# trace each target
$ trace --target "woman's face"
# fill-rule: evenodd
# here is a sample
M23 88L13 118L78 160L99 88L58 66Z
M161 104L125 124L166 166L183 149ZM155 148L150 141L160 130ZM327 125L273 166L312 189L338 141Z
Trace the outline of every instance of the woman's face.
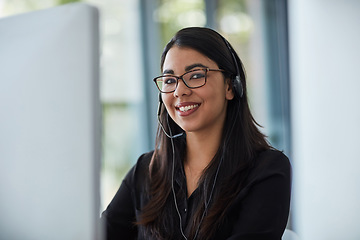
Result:
M217 71L209 71L207 74L207 81L205 85L199 88L191 89L185 86L182 80L179 80L178 86L174 93L162 93L162 98L168 112L171 117L182 129L188 133L193 133L210 132L222 129L225 119L226 113L227 101L233 99L234 95L228 83L221 72ZM174 45L167 53L163 66L163 73L171 74L179 76L190 70L201 68L219 69L218 65L206 56L197 51L190 48L182 48Z

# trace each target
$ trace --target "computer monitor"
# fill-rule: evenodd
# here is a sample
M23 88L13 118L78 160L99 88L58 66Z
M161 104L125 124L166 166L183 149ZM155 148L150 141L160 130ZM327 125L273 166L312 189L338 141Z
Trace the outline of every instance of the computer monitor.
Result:
M0 19L0 201L0 239L62 239L100 239L101 231L98 221L100 210L100 161L101 113L99 93L99 43L98 12L94 6L77 3L8 17Z

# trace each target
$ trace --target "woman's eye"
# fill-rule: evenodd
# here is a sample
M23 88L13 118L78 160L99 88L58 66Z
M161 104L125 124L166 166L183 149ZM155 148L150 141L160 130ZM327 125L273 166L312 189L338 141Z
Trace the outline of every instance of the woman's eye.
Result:
M190 79L196 79L203 78L206 76L202 73L195 73L191 75Z
M173 78L167 77L169 78L165 78L163 82L165 83L163 84L175 84L176 83L176 79L174 78Z

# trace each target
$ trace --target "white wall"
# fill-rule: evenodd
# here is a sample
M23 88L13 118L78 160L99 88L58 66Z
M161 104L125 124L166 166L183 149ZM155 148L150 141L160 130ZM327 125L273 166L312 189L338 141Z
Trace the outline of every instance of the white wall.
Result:
M293 207L295 211L294 225L296 231L302 240L319 240L360 239L360 153L360 94L360 0L289 0L291 79L293 150L294 188Z

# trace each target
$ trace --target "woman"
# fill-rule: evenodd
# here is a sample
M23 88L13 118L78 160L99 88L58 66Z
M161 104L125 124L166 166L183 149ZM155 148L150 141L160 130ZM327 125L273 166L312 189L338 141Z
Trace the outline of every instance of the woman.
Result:
M192 27L180 30L165 47L161 60L161 68L163 75L154 79L160 92L158 117L159 121L155 150L140 157L136 165L130 170L112 201L102 215L106 223L107 239L253 239L280 240L287 222L290 198L290 164L286 156L272 148L258 129L257 125L250 112L247 97L245 74L241 61L231 46L219 33L207 28Z

